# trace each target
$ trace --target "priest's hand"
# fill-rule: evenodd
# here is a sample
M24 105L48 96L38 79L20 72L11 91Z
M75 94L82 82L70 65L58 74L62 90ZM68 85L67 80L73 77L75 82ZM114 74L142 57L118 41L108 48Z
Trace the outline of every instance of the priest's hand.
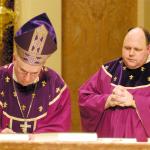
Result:
M115 94L111 94L107 99L105 105L105 109L106 109L110 107L120 106L122 102L116 100L116 95Z
M118 105L122 107L129 106L131 106L135 108L136 107L135 102L133 99L133 95L129 92L128 91L125 87L118 85L120 86L116 86L113 91L113 96L114 94L113 98L116 99L114 100L120 103Z
M12 129L6 128L2 130L1 133L15 133Z
M131 93L129 93L125 87L119 85L115 87L112 93L108 98L105 105L105 109L109 108L110 107L120 106L123 107L127 106L131 106L135 108L136 107L135 102L133 99L133 97Z

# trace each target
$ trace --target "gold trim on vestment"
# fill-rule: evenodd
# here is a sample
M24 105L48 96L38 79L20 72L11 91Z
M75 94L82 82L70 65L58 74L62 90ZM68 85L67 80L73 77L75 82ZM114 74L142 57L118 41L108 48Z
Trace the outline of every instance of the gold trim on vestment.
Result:
M148 85L142 85L134 87L127 87L125 86L126 89L135 89L149 87L150 85L150 84L146 84ZM112 76L105 68L103 64L102 68L107 75L112 78ZM109 83L113 86L117 86L117 84L111 83Z
M12 128L12 124L13 120L11 119L10 118L9 127L11 130Z
M37 121L35 119L33 126L33 132L36 128Z
M8 114L4 111L3 110L3 114L7 117L16 121L24 122L25 119L27 122L35 121L40 119L46 116L47 114L47 112L37 117L33 118L27 118L27 119L15 117Z
M144 85L133 87L129 87L123 86L127 89L136 89L145 88L150 86L150 84L146 84L148 85ZM113 83L110 84L113 86L119 86Z
M3 107L3 104L0 100L0 106Z
M61 89L59 94L51 101L49 102L49 106L56 102L60 97L61 95L67 87L66 83L62 89Z
M36 128L37 120L38 120L46 116L47 114L47 112L37 117L28 119L13 117L15 116L10 116L10 115L3 111L3 114L10 119L9 126L10 129L12 129L13 120L17 121L24 122L24 121L29 122L33 121L33 132Z
M112 78L112 76L107 70L107 68L106 70L103 64L102 67L102 68L106 74Z

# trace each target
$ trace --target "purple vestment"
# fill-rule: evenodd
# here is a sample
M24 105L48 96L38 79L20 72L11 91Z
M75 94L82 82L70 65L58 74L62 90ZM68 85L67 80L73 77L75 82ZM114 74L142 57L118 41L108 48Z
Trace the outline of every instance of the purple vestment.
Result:
M26 129L26 133L32 133L55 132L66 132L70 130L71 120L71 104L69 91L64 81L60 78L58 74L49 68L43 67L40 74L38 82L28 86L23 86L13 80L13 63L8 65L0 68L0 130L9 127L14 131L18 133L22 133L24 131L21 129ZM17 95L24 115L23 117L17 100ZM34 96L33 102L31 105L32 96ZM25 122L27 123L27 126L24 128ZM14 91L16 87L16 92ZM35 90L35 94L33 94ZM14 81L14 86L13 84Z
M120 58L102 66L98 72L92 76L90 80L89 80L80 87L79 94L79 99L80 111L82 123L83 130L86 132L96 132L98 135L98 137L102 137L113 138L111 137L120 138L135 138L139 141L146 141L149 136L150 138L150 78L150 62L146 63L142 67L132 70L127 68L123 63L121 58ZM108 97L112 92L112 91L116 85L122 85L126 87L129 92L133 95L136 105L136 109L132 107L120 107L118 106L105 109L105 103Z

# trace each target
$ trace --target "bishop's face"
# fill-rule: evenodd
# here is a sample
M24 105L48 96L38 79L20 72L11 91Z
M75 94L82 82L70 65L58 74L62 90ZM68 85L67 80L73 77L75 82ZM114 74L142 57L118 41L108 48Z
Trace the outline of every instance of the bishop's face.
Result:
M144 64L145 64L147 60L150 53L150 49L148 45L146 44L146 40L143 30L139 28L135 28L128 32L128 33L125 37L122 50L122 57L124 62L127 67L131 69L135 69L140 67Z
M31 65L28 64L22 61L19 56L15 55L14 56L13 60L14 68L15 76L16 76L18 83L19 83L24 86L30 85L30 84L34 83L34 82L38 77L42 68L42 65L35 66Z

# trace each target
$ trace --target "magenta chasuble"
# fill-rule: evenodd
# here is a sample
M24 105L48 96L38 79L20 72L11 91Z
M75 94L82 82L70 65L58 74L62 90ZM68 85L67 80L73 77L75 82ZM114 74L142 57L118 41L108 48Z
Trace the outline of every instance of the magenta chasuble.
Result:
M121 58L110 62L102 66L99 71L95 74L86 82L80 87L79 92L79 99L80 111L82 123L83 130L86 132L96 132L98 135L98 137L115 138L135 138L139 141L146 141L149 136L150 138L150 62L146 63L142 67L132 70L127 68L123 63ZM122 85L126 87L129 92L133 95L136 105L136 109L132 107L120 107L118 106L105 109L104 108L106 100L116 85Z

